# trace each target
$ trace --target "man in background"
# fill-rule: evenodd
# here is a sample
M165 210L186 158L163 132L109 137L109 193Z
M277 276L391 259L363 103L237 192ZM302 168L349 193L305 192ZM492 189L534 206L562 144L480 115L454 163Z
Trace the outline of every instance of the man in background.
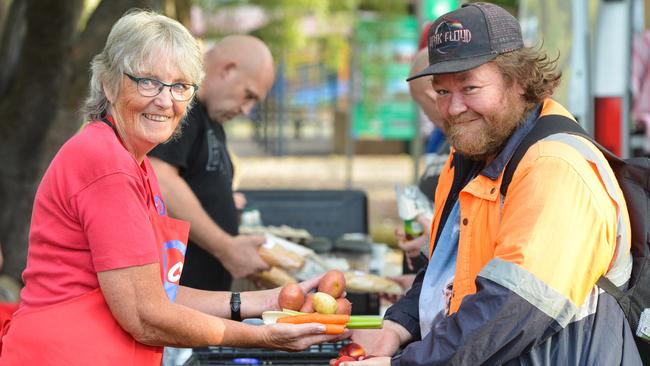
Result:
M258 248L264 241L264 237L238 235L238 214L232 191L233 165L227 146L227 142L223 124L237 116L248 114L256 103L264 99L274 80L274 63L269 49L262 41L254 37L234 34L223 39L205 54L204 65L205 77L196 97L194 108L189 112L180 137L156 148L149 155L171 216L191 222L190 238L180 281L181 285L206 290L230 290L233 278L239 278L269 268L258 254Z

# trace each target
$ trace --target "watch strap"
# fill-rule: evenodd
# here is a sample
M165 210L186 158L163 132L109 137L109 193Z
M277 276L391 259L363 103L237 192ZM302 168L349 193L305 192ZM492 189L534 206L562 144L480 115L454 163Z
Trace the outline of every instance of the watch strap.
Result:
M231 316L231 320L237 321L241 321L242 320L241 315L240 308L241 310L241 304L240 293L238 292L232 292L231 295L230 302Z

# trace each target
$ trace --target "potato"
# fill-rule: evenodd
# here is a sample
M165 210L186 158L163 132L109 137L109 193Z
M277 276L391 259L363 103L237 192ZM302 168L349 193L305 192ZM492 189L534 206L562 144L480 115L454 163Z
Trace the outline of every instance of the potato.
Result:
M352 311L352 305L350 301L346 298L338 298L337 300L336 298L337 306L336 314L345 314L350 315Z
M282 288L278 297L278 303L281 309L288 309L296 311L300 310L303 305L305 301L305 294L301 287L297 284L288 284Z
M319 282L318 291L321 292L326 293L335 298L339 298L343 293L345 289L346 285L345 278L344 274L340 271L336 270L330 270L323 276Z
M313 305L316 312L323 314L334 314L337 309L337 303L335 299L331 295L321 292L316 292L313 297Z

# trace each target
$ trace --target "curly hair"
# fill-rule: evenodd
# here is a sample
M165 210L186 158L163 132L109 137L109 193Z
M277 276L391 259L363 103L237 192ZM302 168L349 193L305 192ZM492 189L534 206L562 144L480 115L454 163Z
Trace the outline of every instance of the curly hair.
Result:
M545 99L551 96L560 82L562 74L557 68L557 62L560 54L556 58L552 59L543 51L539 48L524 47L524 48L511 52L498 55L493 61L502 73L508 84L512 85L513 82L517 82L524 90L523 98L526 103L530 105L535 105L540 103Z

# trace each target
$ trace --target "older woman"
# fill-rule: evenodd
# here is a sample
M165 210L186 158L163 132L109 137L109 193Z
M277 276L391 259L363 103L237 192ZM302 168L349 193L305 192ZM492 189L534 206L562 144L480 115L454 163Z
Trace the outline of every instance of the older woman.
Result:
M31 227L27 267L23 275L25 286L21 294L21 305L11 322L3 331L0 365L160 365L163 345L188 347L209 345L252 346L297 350L315 343L338 338L323 334L324 328L318 324L251 326L225 319L231 316L230 294L193 290L178 285L189 225L167 216L156 178L146 155L156 145L166 141L176 132L202 77L201 56L196 42L186 29L177 22L158 14L144 11L132 11L121 18L112 28L104 50L93 59L90 94L85 106L90 122L61 148L46 172L36 194ZM241 313L242 317L259 315L263 310L276 308L277 290L241 294ZM312 281L301 285L306 289L316 284Z

